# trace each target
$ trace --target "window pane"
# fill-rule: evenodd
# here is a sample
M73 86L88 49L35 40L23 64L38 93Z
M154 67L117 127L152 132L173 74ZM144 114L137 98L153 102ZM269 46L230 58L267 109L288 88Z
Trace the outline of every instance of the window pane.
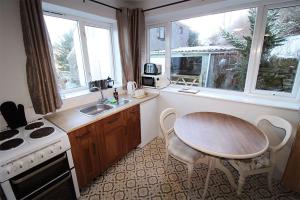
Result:
M267 21L262 52L258 76L256 86L257 89L285 92L289 93L292 92L294 82L298 66L299 66L300 50L300 6L296 6L294 7L276 9L270 9L267 13Z
M177 84L183 84L189 82L202 87L218 88L232 90L243 91L244 89L252 38L256 15L256 9L246 9L235 11L217 14L194 18L172 22L171 61L171 80L177 82Z
M46 24L52 45L54 56L55 62L55 66L58 78L58 86L60 91L64 91L69 89L73 89L81 87L86 86L86 82L83 62L82 55L81 46L78 29L78 22L76 21L49 16L44 16Z
M150 28L149 32L150 54L150 62L152 63L161 64L162 66L162 74L164 74L165 68L165 27L158 27L154 28Z
M98 27L85 26L86 37L87 39L88 57L90 68L91 76L92 80L96 80L107 79L109 75L109 77L113 78L113 60L111 40L111 33L109 29L97 28Z

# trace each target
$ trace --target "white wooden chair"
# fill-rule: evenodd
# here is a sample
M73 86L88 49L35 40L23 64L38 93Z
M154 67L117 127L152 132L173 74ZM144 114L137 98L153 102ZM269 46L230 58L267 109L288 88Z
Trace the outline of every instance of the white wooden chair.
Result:
M268 173L268 184L269 190L272 190L272 174L274 167L276 163L276 156L277 152L283 148L286 144L290 137L292 133L292 127L290 123L284 119L276 116L265 115L258 118L255 123L258 128L264 133L265 133L268 138L269 142L269 147L267 151L263 154L257 157L252 159L242 160L230 160L229 163L239 172L239 176L237 194L240 195L242 191L242 188L245 182L245 178L251 175L264 173Z
M191 177L193 172L194 166L201 158L204 158L204 154L198 151L187 145L178 138L175 133L174 128L174 124L177 116L176 111L174 108L167 108L161 113L160 118L160 126L165 140L166 148L166 167L167 167L169 155L176 159L177 160L187 165L188 169L188 187L190 190L191 186Z

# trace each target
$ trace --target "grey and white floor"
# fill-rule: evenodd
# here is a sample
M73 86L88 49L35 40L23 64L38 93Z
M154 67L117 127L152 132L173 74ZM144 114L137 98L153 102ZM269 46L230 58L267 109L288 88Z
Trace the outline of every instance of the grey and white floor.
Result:
M207 166L201 164L197 165L193 174L192 181L193 188L188 193L187 176L187 169L185 165L174 159L170 158L167 169L165 166L165 151L164 140L157 138L143 148L139 148L131 152L125 157L108 169L104 174L100 176L88 187L81 190L81 200L90 199L90 200L103 199L173 199L183 200L186 199L201 199L204 187L207 170ZM300 194L292 192L286 189L276 180L273 181L273 191L268 191L266 176L262 175L253 176L248 178L244 187L243 193L238 197L235 190L232 189L226 177L221 171L213 170L209 184L208 192L205 199L212 200L230 199L248 200L270 199L275 200L293 200L300 199ZM238 174L233 168L227 165L227 166L233 173L236 179Z

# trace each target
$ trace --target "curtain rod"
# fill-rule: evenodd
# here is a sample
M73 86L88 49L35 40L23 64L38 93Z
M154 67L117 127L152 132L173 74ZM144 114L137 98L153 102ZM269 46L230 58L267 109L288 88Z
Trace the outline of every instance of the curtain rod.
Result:
M157 9L170 6L178 4L189 1L192 1L190 0L181 0L183 1L179 1L167 4L155 7L143 10L143 12L145 12Z
M180 1L179 1L163 5L147 9L143 10L143 12L145 12L161 8L170 6L178 4L185 2L192 1L190 0L182 0ZM89 0L87 1L92 1L91 2L106 6L112 8L116 10L122 11L122 9L106 4L95 0ZM83 4L84 2L85 4L86 0L83 0Z
M89 0L87 1L91 1L91 2L106 6L112 8L116 10L123 11L121 9L107 4L94 0ZM87 0L83 0L83 3L87 2L85 1Z

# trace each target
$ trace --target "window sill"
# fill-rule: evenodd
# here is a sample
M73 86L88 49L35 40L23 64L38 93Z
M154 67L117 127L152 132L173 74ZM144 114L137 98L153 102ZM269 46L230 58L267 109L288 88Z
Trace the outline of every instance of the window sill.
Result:
M260 97L253 95L246 94L232 91L227 92L229 91L223 92L217 93L214 91L207 91L203 89L195 87L195 89L197 89L201 91L196 94L195 94L179 92L179 88L180 89L184 88L181 86L175 86L173 85L168 87L161 90L161 92L169 92L184 95L196 97L202 97L209 98L218 99L237 102L251 104L257 105L264 106L279 108L292 110L296 110L296 111L300 109L300 105L299 107L300 102L295 100L277 100L265 97Z
M85 90L81 90L79 91L73 92L62 94L61 93L61 98L64 100L80 96L89 94L92 93L88 90L90 89L83 89Z

